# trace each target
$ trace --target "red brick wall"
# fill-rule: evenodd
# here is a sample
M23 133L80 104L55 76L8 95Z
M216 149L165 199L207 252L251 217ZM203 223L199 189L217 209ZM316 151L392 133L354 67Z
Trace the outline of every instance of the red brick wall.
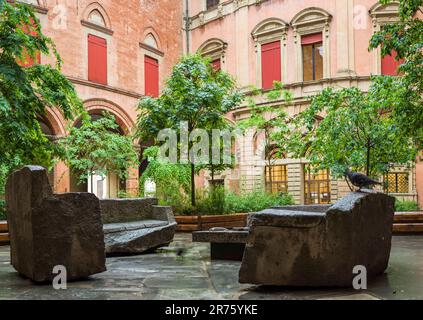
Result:
M158 48L165 55L161 58L160 79L161 89L165 79L169 74L171 69L180 57L182 52L182 33L183 9L181 1L171 0L99 0L95 1L81 0L43 0L38 2L48 10L39 10L38 16L41 22L43 32L54 40L58 51L64 62L62 70L75 84L77 92L86 106L91 108L95 105L115 113L119 123L125 124L124 132L130 132L136 120L136 107L140 98L144 93L144 55L139 44L151 30L157 38ZM88 34L95 34L104 37L107 41L108 53L107 57L108 71L108 86L99 86L88 82L88 53L87 38ZM105 14L105 19L108 29L112 30L114 34L108 34L83 25L80 20L87 20L88 15L94 3L98 3L102 6L99 11ZM65 173L67 169L60 166L57 171L60 176L55 177L56 185L56 191L61 192L70 191L69 174ZM52 128L63 128L67 126L60 117L51 118ZM137 176L132 172L130 181L127 183L129 191L136 192ZM43 56L40 63L54 63L53 58ZM57 130L56 135L63 135L64 130Z

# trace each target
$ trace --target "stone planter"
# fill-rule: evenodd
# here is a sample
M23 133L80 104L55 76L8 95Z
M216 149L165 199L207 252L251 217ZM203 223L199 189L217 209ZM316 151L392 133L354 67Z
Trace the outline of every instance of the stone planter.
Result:
M245 227L247 223L247 218L248 214L234 214L230 215L213 215L191 216L176 216L175 219L178 224L177 227L177 231L182 232L207 231L212 228L217 227L231 228L238 227Z

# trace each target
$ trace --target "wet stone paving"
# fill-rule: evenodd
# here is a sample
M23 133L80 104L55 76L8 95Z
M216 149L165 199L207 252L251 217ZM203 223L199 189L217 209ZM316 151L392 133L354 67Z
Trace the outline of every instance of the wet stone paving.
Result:
M353 299L357 300L368 299L376 300L383 299L423 299L423 236L406 236L394 237L390 265L386 273L368 284L368 290L358 292L351 289L329 288L289 288L242 285L238 283L238 272L241 262L219 261L210 261L209 245L201 243L192 243L190 234L177 234L171 246L161 249L158 253L126 257L113 257L107 259L107 272L93 276L85 281L69 283L66 290L54 290L51 285L35 285L28 280L20 277L10 265L9 246L0 247L0 300L9 299L99 299L103 300L116 299L120 300L153 299L211 299L215 300L228 299L270 299L281 300L304 299ZM183 252L183 256L178 256L176 252Z

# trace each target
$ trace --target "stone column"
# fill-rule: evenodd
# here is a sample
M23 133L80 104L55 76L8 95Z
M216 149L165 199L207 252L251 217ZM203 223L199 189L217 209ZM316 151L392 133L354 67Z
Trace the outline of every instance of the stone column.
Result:
M337 74L346 76L351 75L355 75L354 46L354 42L353 9L354 5L353 0L336 0L336 12L335 16L336 20L337 54Z
M236 65L236 73L237 79L242 87L249 86L249 46L250 32L248 22L248 5L238 9L235 14L235 27Z
M70 188L70 170L66 165L64 162L58 162L54 167L54 184L52 187L55 193L66 193L71 191Z
M128 177L126 183L126 192L128 196L137 196L139 191L139 178L138 169L136 168L130 168L128 171Z
M301 163L291 163L287 165L288 175L288 193L294 198L295 204L304 204L304 191L303 166Z

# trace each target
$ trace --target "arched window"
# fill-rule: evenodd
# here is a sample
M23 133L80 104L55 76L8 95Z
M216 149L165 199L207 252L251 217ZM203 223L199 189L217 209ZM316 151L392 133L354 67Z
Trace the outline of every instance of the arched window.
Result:
M87 20L92 23L106 28L106 23L102 15L99 10L95 9L90 12L90 13Z
M288 193L288 169L286 164L278 164L276 161L286 157L284 155L280 155L279 149L275 146L270 146L266 153L266 157L270 165L266 165L265 170L265 184L267 192L276 193Z
M140 47L142 50L142 54L144 61L144 94L155 98L160 95L160 69L162 64L162 60L164 53L160 49L160 42L158 36L152 28L148 28L144 31L144 35L140 43Z
M80 21L82 25L87 28L86 32L87 42L87 69L88 73L87 77L89 81L104 85L108 85L108 44L112 39L113 32L111 29L111 22L104 8L99 3L95 2L87 6L83 14L83 20Z
M305 203L306 205L321 204L329 204L331 201L331 181L330 174L329 170L320 170L316 171L310 165L306 164L304 167L304 191Z
M41 117L38 120L39 123L42 131L45 136L49 138L49 139L54 137L55 135L53 130L51 126L47 120Z
M386 24L393 23L401 21L400 20L398 12L399 10L399 1L393 1L388 4L384 5L379 3L375 4L370 10L370 14L372 18L373 24L373 30L375 33L381 31ZM380 48L376 48L378 49L373 50L373 57L374 61L373 68L373 72L376 74L395 76L398 75L398 68L402 63L404 61L396 61L396 51L393 52L389 55L382 57Z
M264 20L253 29L252 34L255 43L255 47L257 66L256 83L259 88L268 89L273 88L274 81L283 81L286 79L287 59L287 53L286 49L287 43L287 36L288 24L285 22L277 18L272 18Z
M105 9L98 3L94 2L86 7L83 13L83 19L81 20L81 24L86 27L108 35L113 35L112 24L111 26L111 21Z
M229 44L220 39L214 38L206 41L199 47L198 52L204 57L210 58L212 65L215 70L219 70L224 69L226 50Z
M153 48L158 49L159 49L158 46L157 42L153 34L152 33L148 33L144 40L144 44L145 44Z
M296 47L296 69L297 81L304 81L317 80L330 77L330 43L329 26L332 16L323 9L313 7L301 11L294 17L291 23L294 30L294 36Z
M206 10L209 10L214 9L218 7L220 1L218 0L205 0L206 2Z
M104 112L106 111L96 110L91 112L90 111L89 115L92 121L94 122L104 117ZM125 135L125 133L123 129L119 126L117 129L111 130L109 131L115 133L122 135ZM80 119L73 125L77 128L80 128L82 125L82 120ZM116 123L118 123L118 122L115 117Z

